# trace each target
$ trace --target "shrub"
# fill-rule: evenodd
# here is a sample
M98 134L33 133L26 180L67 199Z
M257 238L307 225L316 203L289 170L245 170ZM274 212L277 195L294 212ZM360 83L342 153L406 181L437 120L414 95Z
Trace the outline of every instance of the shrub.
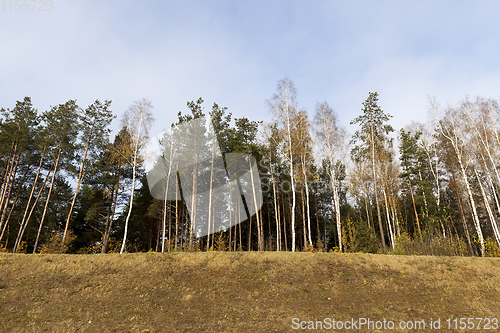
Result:
M40 252L42 254L66 253L69 248L76 237L70 229L68 232L64 244L62 241L62 237L63 233L58 230L53 232L50 238L47 242L42 245Z
M18 247L16 251L16 253L27 253L27 242L25 241L21 241L21 242Z
M323 250L319 248L313 248L315 247L311 244L308 244L304 249L302 252L310 252L312 253L323 252Z
M490 257L500 257L500 248L497 243L497 242L492 239L489 237L485 239L485 256Z
M217 251L227 251L228 249L228 240L226 235L221 231L220 231L215 234L214 235L214 250Z
M358 252L360 249L360 242L358 233L358 229L355 223L349 219L341 224L342 230L342 240L344 252Z
M317 243L317 246L318 252L323 252L324 250L324 246L323 242L319 236Z
M380 246L380 242L373 232L366 223L348 220L342 224L342 239L344 247L344 252L353 252L374 253L378 253Z
M399 236L396 236L394 247L392 254L401 255L399 254L410 255L426 255L449 256L468 256L468 250L466 242L461 238L455 235L445 237L438 233L434 234L423 232L421 238L418 236L411 237L408 233L404 232Z

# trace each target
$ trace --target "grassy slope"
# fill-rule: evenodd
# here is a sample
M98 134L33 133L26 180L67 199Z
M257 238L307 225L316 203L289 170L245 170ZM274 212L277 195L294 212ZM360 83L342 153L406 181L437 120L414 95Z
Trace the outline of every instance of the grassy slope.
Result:
M315 253L219 253L195 253L103 255L0 255L0 332L142 332L146 330L153 332L292 332L292 317L304 320L321 320L327 317L342 319L365 317L375 320L412 320L455 317L500 317L500 259L486 258L389 256L382 255Z

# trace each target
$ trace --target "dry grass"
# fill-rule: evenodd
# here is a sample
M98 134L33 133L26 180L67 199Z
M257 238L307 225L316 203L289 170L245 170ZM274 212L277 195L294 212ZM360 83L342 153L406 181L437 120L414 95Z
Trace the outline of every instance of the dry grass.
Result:
M0 332L287 332L292 331L292 319L319 320L326 318L346 319L364 317L374 320L428 320L439 317L443 320L449 317L497 317L500 311L500 258L401 256L358 254L252 252L248 253L206 252L202 253L77 255L42 255L0 254Z

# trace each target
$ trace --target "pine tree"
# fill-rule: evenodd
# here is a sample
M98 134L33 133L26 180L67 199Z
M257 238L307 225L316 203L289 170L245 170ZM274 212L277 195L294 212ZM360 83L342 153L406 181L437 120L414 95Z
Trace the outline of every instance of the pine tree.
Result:
M83 155L79 169L77 182L73 198L66 221L62 242L64 243L66 238L73 210L78 192L85 174L85 169L86 165L91 165L97 161L99 157L99 153L104 150L108 142L108 138L110 131L109 126L111 122L115 117L108 108L112 102L107 100L103 104L97 100L84 110L80 117L80 130L82 131Z
M362 114L349 123L354 124L358 124L361 128L355 132L350 143L356 144L351 153L352 157L355 162L359 162L365 159L371 159L373 180L374 184L374 192L376 203L379 228L384 252L386 251L386 245L383 228L378 195L379 191L377 181L376 167L380 160L382 154L388 154L387 147L392 147L392 140L387 135L394 130L391 125L385 123L393 116L383 112L378 103L378 92L370 93L368 97L363 104Z

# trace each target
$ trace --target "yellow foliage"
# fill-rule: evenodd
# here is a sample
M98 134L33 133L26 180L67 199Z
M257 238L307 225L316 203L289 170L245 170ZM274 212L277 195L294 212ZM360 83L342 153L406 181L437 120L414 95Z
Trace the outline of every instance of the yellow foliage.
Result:
M57 231L53 233L48 241L41 246L40 254L65 253L69 248L76 237L69 229L64 243L62 241L62 232Z
M218 251L227 251L228 249L228 242L227 238L222 231L220 231L214 235L215 237L215 250Z
M323 252L324 250L324 245L320 237L317 242L317 246L318 252Z
M340 248L336 246L337 247L335 247L329 250L331 251L328 252L335 253L341 253Z
M27 245L26 241L21 241L21 242L18 247L16 251L16 253L27 253Z
M484 242L485 248L485 256L490 257L500 257L500 248L497 243L492 239L488 237Z
M310 252L314 253L321 252L324 250L321 248L313 248L315 247L311 244L308 244L304 250L302 251L305 252Z
M358 235L358 231L354 222L349 219L344 223L342 223L342 241L344 248L344 252L359 252L360 243Z

